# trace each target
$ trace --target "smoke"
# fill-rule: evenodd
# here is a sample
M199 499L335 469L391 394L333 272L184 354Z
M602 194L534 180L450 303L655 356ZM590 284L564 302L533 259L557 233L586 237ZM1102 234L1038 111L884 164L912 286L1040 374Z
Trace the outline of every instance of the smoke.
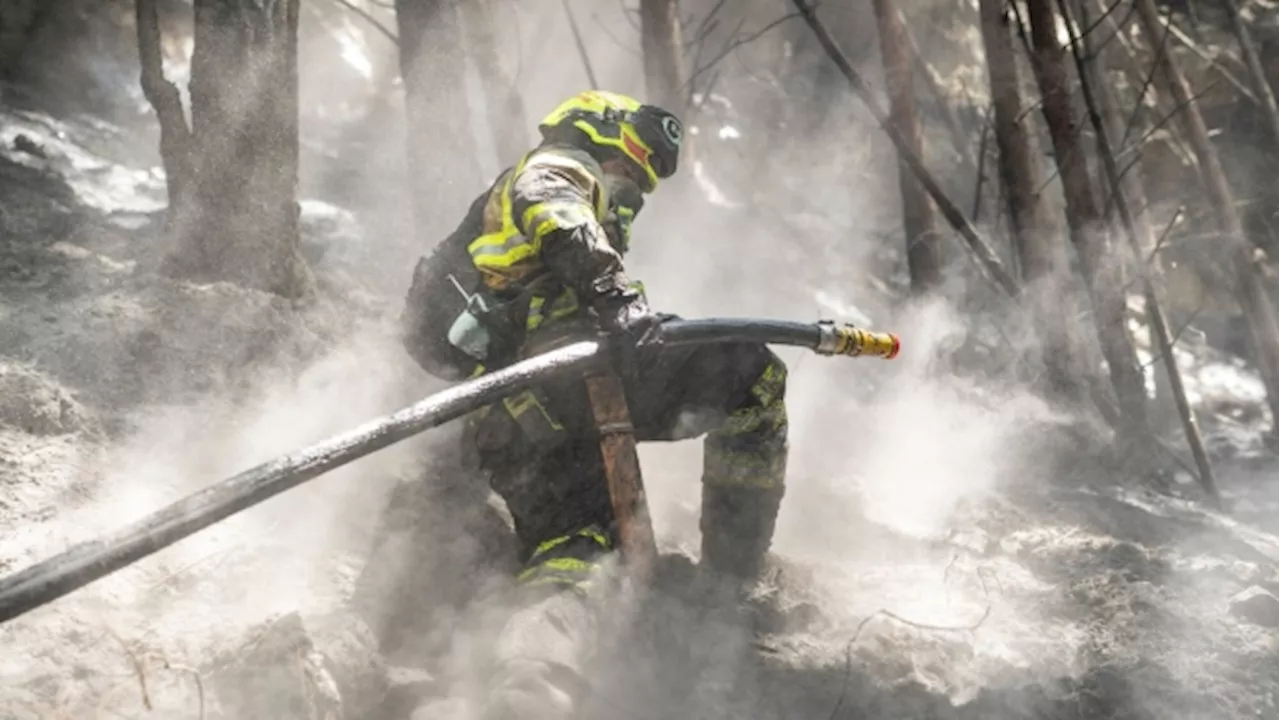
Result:
M1034 353L1036 340L1015 308L975 315L965 283L974 281L959 241L947 241L953 284L940 300L912 301L906 292L893 153L858 105L815 79L808 104L761 80L786 62L822 64L803 48L804 34L783 28L725 58L733 71L695 118L695 161L653 195L638 221L628 267L659 309L688 317L757 315L803 321L831 318L900 334L903 354L892 361L819 357L800 349L778 349L787 366L791 447L787 489L773 549L794 575L752 611L781 613L783 630L802 629L822 660L842 667L842 644L866 618L884 607L923 623L965 627L993 606L985 575L962 562L944 572L929 549L971 529L972 509L1011 487L1042 480L1057 448L1044 439L1077 419L1005 377L965 374L960 356L988 342L992 323L1003 330L993 352L1015 360ZM269 615L296 610L325 614L347 602L398 483L420 481L426 463L447 456L454 438L429 435L376 453L183 541L56 607L99 610L107 621L188 649L195 656ZM384 324L311 319L328 346L305 363L264 361L229 395L208 394L188 404L143 406L129 435L100 455L100 482L88 500L59 518L56 544L94 538L220 479L407 405L434 390ZM304 192L352 209L362 226L362 236L326 256L321 272L358 277L395 306L423 240L410 227L403 114L392 46L360 20L304 12L303 80ZM605 711L641 707L649 717L674 717L700 708L719 716L766 717L767 688L757 690L759 638L728 596L692 582L639 608L630 597L609 597L595 673ZM1013 562L990 562L987 569L1023 587L1025 605L1004 604L977 638L912 640L897 630L868 626L879 648L895 649L911 668L885 668L958 702L968 701L1001 669L1038 663L1045 675L1070 675L1082 638L1064 622L1045 620L1033 606L1051 591ZM459 586L485 590L432 619L433 650L395 661L426 666L446 691L438 716L470 720L485 689L488 654L511 613L501 582L477 583L470 565L450 570L407 566L405 573L435 585L420 609ZM516 4L498 36L506 74L516 78L532 120L587 84L559 4ZM701 441L643 445L640 457L662 550L697 556ZM644 97L641 63L621 4L574 2L580 25L616 31L587 33L587 50L603 87ZM404 549L410 557L474 558L473 539L451 524L431 534L431 546ZM498 171L476 77L466 80L486 177ZM788 716L821 716L832 699L812 692ZM817 621L792 621L797 596L817 606ZM431 522L458 512L432 499L424 509ZM171 367L151 385L181 384L184 369ZM439 142L438 163L470 162ZM818 681L797 671L790 698ZM752 2L753 19L773 18Z
M241 471L328 438L406 404L415 388L396 350L384 336L370 333L348 339L297 372L269 371L254 379L247 393L253 399L243 404L208 396L193 406L146 406L130 436L102 453L99 462L100 482L89 503L70 512L68 541L88 540L146 516L162 506ZM232 552L253 558L251 567L236 571L238 585L223 584L208 602L228 617L242 612L257 618L316 604L318 589L326 587L331 601L341 578L325 577L334 556L363 549L392 482L411 472L426 451L423 441L402 443L350 464L318 480L217 525L140 564L133 577L143 602L149 583L136 581L138 576L155 580L184 566Z

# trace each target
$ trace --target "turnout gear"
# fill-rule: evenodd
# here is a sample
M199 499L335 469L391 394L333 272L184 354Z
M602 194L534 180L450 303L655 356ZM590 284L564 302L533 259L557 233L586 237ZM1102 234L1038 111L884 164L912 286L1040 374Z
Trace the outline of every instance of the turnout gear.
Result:
M619 544L598 437L583 381L569 378L537 388L541 411L560 425L560 436L551 443L540 440L507 413L491 410L473 424L480 463L513 515L523 568L517 580L528 596L530 612L511 618L503 635L543 638L525 645L519 655L500 652L489 703L496 710L484 720L509 717L571 717L563 708L578 707L589 688L592 602L599 596L592 592L603 570L602 561ZM784 399L786 371L782 361L764 346L745 344L658 347L653 362L628 369L622 375L636 436L639 441L673 441L704 436L702 564L719 573L748 578L759 571L770 543L785 484L788 426ZM577 651L566 659L561 649L566 641ZM525 715L502 715L512 707L519 707Z
M603 330L617 339L622 355L620 374L638 441L679 440L705 435L703 557L709 567L742 576L756 572L769 545L784 485L787 444L784 364L762 344L734 344L668 347L659 343L662 317L650 309L642 286L626 277L621 259L630 248L632 222L659 181L675 173L683 127L672 114L618 94L589 90L562 103L539 125L545 141L506 171L473 204L457 230L416 267L403 316L406 348L427 371L449 380L472 376ZM512 513L520 546L518 584L529 596L529 605L511 619L498 650L498 667L488 717L564 717L586 683L581 659L563 648L591 644L588 599L602 561L618 544L598 431L583 378L556 380L516 394L467 418L467 435L481 467Z
M644 203L634 183L607 175L589 152L564 144L546 144L532 151L504 173L474 203L456 230L417 264L402 319L404 344L412 356L426 371L445 380L457 380L512 361L526 334L549 318L560 319L589 307L636 295L623 271L621 257L629 246L631 221Z
M620 302L642 316L633 286L623 272L621 259L630 247L631 223L644 205L643 195L676 170L683 126L671 113L615 93L588 91L563 102L539 124L545 142L502 173L473 203L456 230L417 264L402 320L406 349L425 370L442 379L459 380L512 361L530 326L542 323L546 309L558 317L578 312L585 304L607 319L612 312L615 319ZM605 172L601 164L619 158L636 171L627 177Z
M717 529L714 523L727 519L722 513L703 527L724 538L738 536L735 546L763 556L772 528L771 498L783 493L788 446L785 401L786 366L763 345L733 344L659 347L652 363L622 374L636 436L639 441L674 441L704 436L703 485L713 487L712 504L725 510L740 507L770 518ZM584 558L611 550L616 543L612 526L612 514L598 443L599 439L582 380L572 378L537 387L529 393L537 404L536 414L560 430L559 438L548 444L510 413L493 409L474 418L472 427L481 466L490 474L492 485L510 507L522 547L520 560L530 566L544 557L561 557L564 552L582 552ZM732 573L738 550L730 557L704 539L704 548L711 548L710 562L727 561L718 568ZM553 539L558 552L547 556L537 551Z

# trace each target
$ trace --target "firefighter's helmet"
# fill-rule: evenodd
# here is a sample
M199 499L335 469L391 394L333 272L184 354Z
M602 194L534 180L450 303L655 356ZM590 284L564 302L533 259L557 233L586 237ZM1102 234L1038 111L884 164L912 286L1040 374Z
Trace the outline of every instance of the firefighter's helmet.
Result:
M579 94L563 102L541 121L538 128L546 140L563 140L618 154L638 166L642 191L652 193L660 179L668 178L676 171L679 152L683 137L683 126L674 114L656 106L643 104L633 98L605 91L591 90Z

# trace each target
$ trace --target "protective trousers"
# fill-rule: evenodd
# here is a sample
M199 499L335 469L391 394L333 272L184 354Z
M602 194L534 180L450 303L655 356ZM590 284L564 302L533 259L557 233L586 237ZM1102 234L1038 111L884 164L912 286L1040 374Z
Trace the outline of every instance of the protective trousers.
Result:
M492 408L475 426L475 442L493 488L504 498L514 518L523 568L517 579L529 601L510 620L497 647L497 663L486 719L568 717L588 685L582 669L589 663L595 622L588 600L603 557L615 547L616 537L598 436L582 379L572 378L523 392ZM787 446L784 363L763 345L744 344L660 348L650 363L623 378L638 441L679 440L704 435L702 552L703 566L740 576L754 576L769 546L784 487Z

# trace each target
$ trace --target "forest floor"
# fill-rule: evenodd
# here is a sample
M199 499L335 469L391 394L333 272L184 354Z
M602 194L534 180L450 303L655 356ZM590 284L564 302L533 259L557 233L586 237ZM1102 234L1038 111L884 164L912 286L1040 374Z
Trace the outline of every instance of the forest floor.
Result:
M1277 464L1261 437L1261 385L1237 360L1188 341L1181 358L1216 461L1227 512L1206 510L1187 476L1173 498L1114 481L1103 465L1085 457L1047 460L1041 470L955 505L941 533L915 537L873 516L852 520L839 558L785 543L749 614L697 594L695 581L664 584L642 653L633 638L616 646L620 662L601 662L602 716L729 718L981 718L1244 719L1277 715ZM400 350L393 331L399 302L353 280L358 230L349 214L318 202L303 207L308 252L322 281L318 298L301 304L223 284L196 285L161 277L163 180L157 172L112 159L119 132L104 124L7 110L0 114L0 573L8 573L101 534L225 476L408 403L433 389ZM289 718L387 716L387 687L411 686L443 716L466 717L466 698L444 688L447 665L468 652L460 619L448 661L424 658L414 670L378 657L369 630L347 610L391 488L418 480L431 440L405 442L227 521L0 628L0 718L19 720L56 717ZM691 578L692 566L680 552L696 534L696 507L662 518L672 578Z

